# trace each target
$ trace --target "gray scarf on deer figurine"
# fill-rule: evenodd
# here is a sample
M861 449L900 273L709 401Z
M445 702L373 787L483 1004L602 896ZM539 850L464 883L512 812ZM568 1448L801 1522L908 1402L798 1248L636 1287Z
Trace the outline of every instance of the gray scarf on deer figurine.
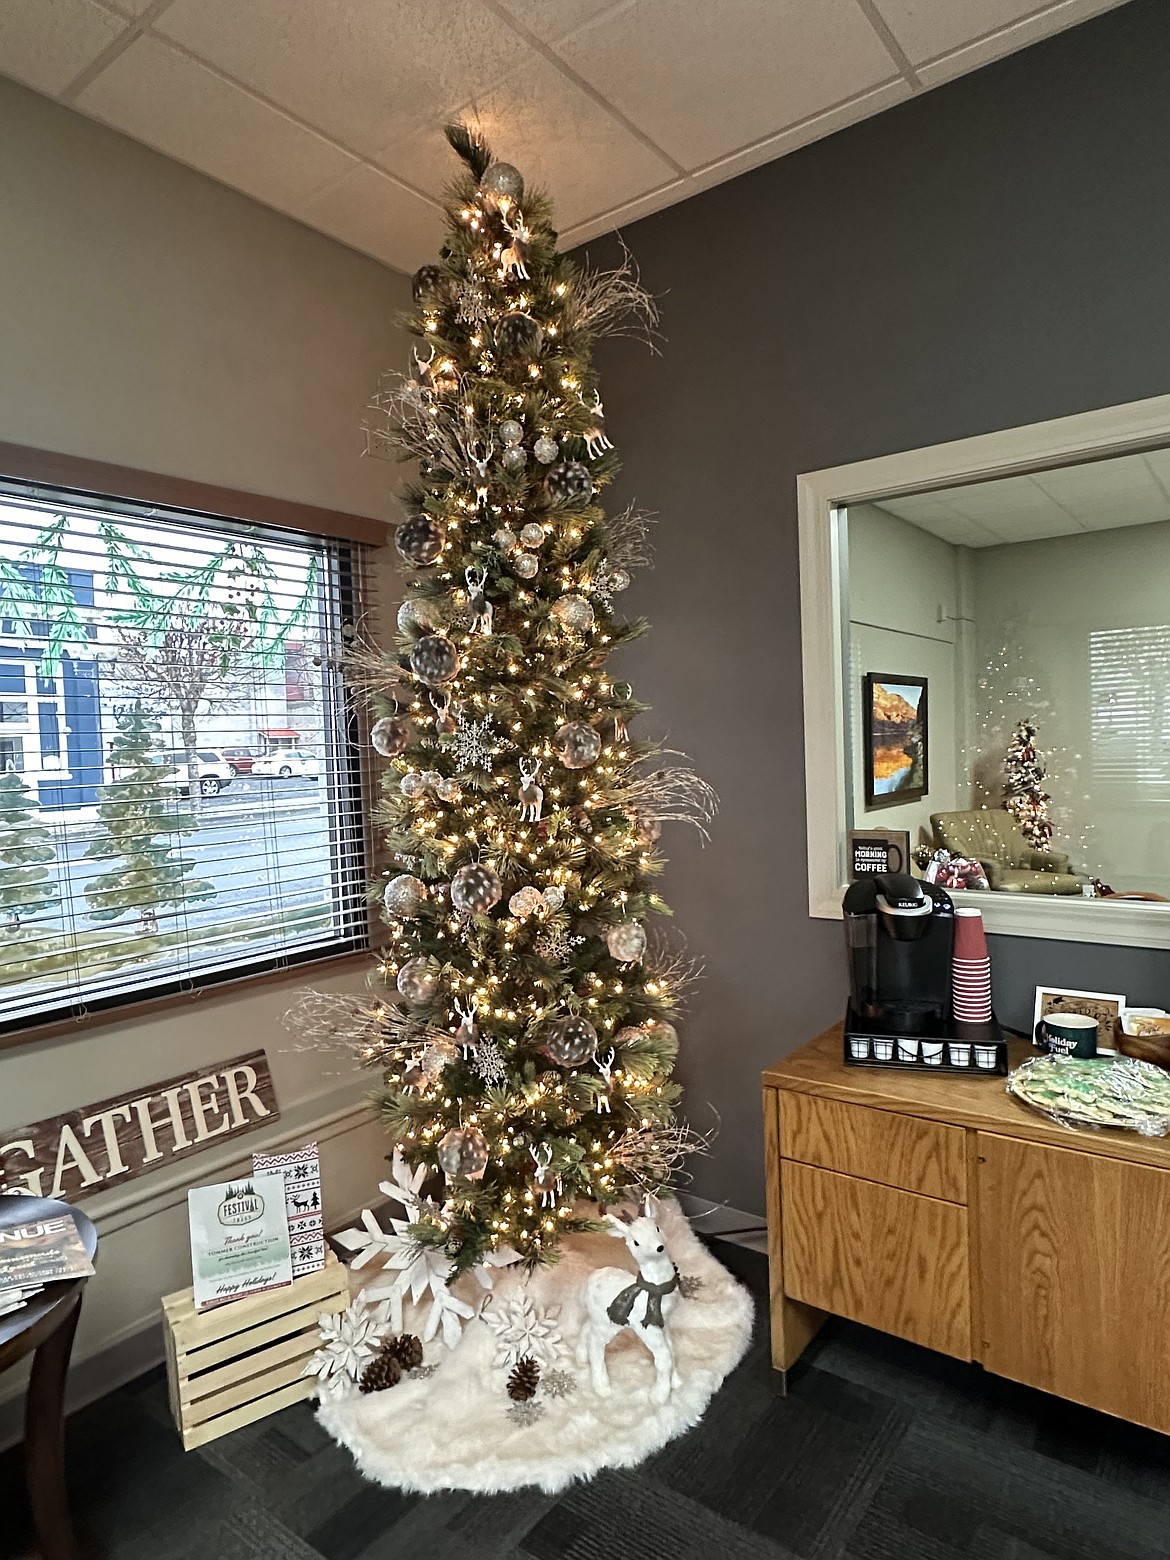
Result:
M614 1324L620 1326L630 1325L633 1308L639 1292L647 1295L646 1309L643 1321L644 1325L664 1327L662 1301L665 1296L678 1289L680 1280L677 1268L674 1268L671 1281L660 1284L651 1283L640 1274L629 1286L618 1293L607 1309L607 1315Z

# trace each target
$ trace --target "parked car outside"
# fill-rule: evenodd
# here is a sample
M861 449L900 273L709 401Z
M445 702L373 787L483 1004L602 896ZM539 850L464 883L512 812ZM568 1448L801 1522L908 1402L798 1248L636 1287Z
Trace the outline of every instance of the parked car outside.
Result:
M227 747L218 750L219 754L232 769L234 775L250 774L258 756L253 750L243 747Z
M214 796L230 784L234 776L234 769L221 754L211 749L196 749L199 794L203 796ZM174 785L183 796L190 793L190 778L186 751L172 749L165 752L159 757L167 772L163 775L163 784Z
M251 772L254 777L279 778L301 777L316 780L319 774L318 760L313 754L291 747L255 759Z

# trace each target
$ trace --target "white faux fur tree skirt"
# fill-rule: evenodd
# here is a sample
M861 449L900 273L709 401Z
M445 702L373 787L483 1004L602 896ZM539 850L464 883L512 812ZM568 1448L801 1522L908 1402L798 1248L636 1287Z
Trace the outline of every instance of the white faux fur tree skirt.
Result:
M574 1236L567 1241L562 1262L527 1276L519 1269L497 1270L490 1308L498 1308L526 1292L535 1308L560 1307L552 1327L560 1332L563 1347L547 1362L529 1423L517 1422L505 1387L509 1368L498 1363L498 1338L481 1317L468 1321L454 1350L429 1343L424 1364L437 1367L428 1377L410 1377L382 1392L321 1403L319 1419L330 1434L353 1453L359 1469L371 1480L404 1490L427 1492L456 1488L491 1494L534 1485L551 1494L606 1467L633 1466L699 1421L716 1390L745 1353L752 1327L752 1302L746 1290L708 1253L674 1203L660 1205L659 1223L685 1286L669 1327L681 1384L661 1408L649 1401L655 1371L645 1347L627 1331L611 1344L607 1357L613 1395L600 1399L591 1389L588 1369L575 1366L582 1286L589 1269L603 1266L634 1267L623 1242L606 1235ZM456 1291L473 1305L483 1298L474 1280L464 1278ZM548 1386L568 1389L564 1397L549 1395ZM407 1304L405 1324L409 1331L413 1317Z

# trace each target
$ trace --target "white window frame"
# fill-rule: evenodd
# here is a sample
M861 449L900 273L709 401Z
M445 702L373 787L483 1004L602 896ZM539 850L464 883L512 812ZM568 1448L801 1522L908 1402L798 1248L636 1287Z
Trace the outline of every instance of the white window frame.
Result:
M845 628L842 531L843 513L850 505L1170 445L1170 394L798 475L797 482L803 671L809 912L813 918L840 919L845 880L845 851L850 781L844 703ZM1088 899L985 893L977 899L989 931L1002 934L1138 947L1170 947L1170 905L1118 900L1107 905Z

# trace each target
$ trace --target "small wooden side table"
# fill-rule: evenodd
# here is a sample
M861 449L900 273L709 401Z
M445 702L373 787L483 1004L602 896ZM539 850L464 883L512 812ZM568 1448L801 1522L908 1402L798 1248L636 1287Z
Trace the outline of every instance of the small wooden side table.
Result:
M51 1284L22 1308L0 1318L0 1374L30 1353L34 1355L25 1408L25 1460L27 1485L36 1537L44 1560L77 1560L78 1552L68 1509L64 1472L64 1394L68 1368L86 1278ZM68 1213L74 1218L91 1260L96 1253L97 1237L93 1224L84 1214L62 1202L21 1195L0 1197L0 1212L22 1223Z

